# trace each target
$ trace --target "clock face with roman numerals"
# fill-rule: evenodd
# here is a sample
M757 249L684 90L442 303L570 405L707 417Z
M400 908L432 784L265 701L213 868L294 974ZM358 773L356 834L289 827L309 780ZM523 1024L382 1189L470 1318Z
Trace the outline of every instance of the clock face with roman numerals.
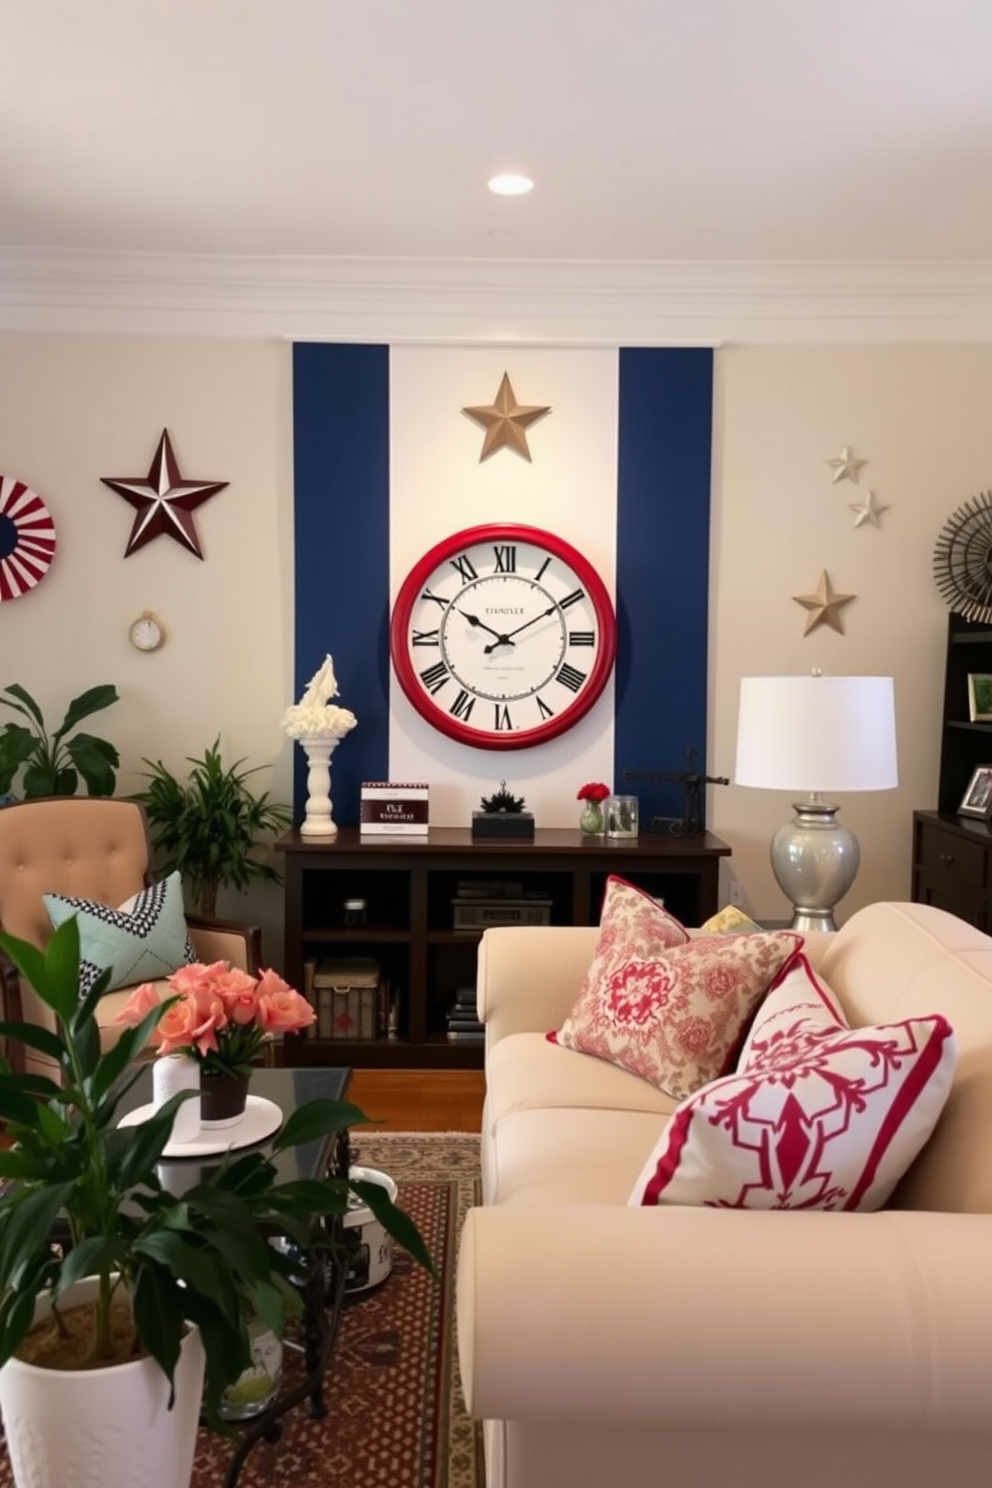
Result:
M616 620L607 589L590 563L569 544L547 532L527 526L493 524L460 531L435 546L414 567L402 585L393 608L389 646L397 678L413 706L433 726L457 741L485 749L514 749L543 743L573 726L594 705L610 675L616 652Z

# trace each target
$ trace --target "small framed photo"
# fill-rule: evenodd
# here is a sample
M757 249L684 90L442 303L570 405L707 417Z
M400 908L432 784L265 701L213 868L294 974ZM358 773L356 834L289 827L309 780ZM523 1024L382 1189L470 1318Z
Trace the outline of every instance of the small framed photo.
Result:
M992 816L992 765L982 765L975 769L963 798L958 808L958 813L987 820Z
M969 717L971 722L992 722L992 674L968 674Z

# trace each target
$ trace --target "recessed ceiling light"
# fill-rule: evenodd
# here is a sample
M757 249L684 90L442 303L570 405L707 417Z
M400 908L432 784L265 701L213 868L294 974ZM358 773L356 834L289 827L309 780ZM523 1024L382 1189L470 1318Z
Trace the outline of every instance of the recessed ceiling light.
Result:
M526 176L515 174L500 174L490 179L487 184L490 191L498 195L513 196L526 194L534 189L534 182Z

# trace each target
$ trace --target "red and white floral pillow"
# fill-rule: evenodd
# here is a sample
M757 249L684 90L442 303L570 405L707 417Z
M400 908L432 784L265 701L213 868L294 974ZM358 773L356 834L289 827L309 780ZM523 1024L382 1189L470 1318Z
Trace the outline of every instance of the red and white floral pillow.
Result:
M608 883L596 952L577 999L561 1028L548 1037L565 1047L616 1063L680 1099L723 1072L732 1062L748 1017L782 968L804 943L800 935L790 932L689 938L683 926L641 891L612 875Z
M951 1028L941 1015L853 1029L847 1026L826 986L815 977L804 956L798 955L759 1008L735 1072L700 1089L675 1110L637 1180L629 1202L633 1205L681 1204L758 1209L874 1210L880 1208L931 1134L951 1088L957 1048Z

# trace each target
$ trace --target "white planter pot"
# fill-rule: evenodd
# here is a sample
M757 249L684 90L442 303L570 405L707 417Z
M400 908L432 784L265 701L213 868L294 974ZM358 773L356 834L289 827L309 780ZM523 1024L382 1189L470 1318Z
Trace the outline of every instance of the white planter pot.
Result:
M368 1207L355 1195L349 1195L347 1212L343 1221L347 1236L348 1271L345 1288L347 1294L365 1291L379 1285L390 1275L392 1268L392 1249L390 1237ZM348 1175L353 1179L376 1184L385 1189L390 1199L395 1203L397 1196L397 1184L383 1171L351 1165Z
M168 1411L169 1384L158 1365L150 1358L87 1371L53 1371L12 1358L0 1370L0 1403L16 1488L189 1488L203 1388L204 1354L198 1330L185 1338L176 1372L176 1401ZM83 1281L63 1295L63 1307L93 1299L98 1284L95 1278ZM47 1298L40 1298L35 1314L39 1319L50 1311Z

